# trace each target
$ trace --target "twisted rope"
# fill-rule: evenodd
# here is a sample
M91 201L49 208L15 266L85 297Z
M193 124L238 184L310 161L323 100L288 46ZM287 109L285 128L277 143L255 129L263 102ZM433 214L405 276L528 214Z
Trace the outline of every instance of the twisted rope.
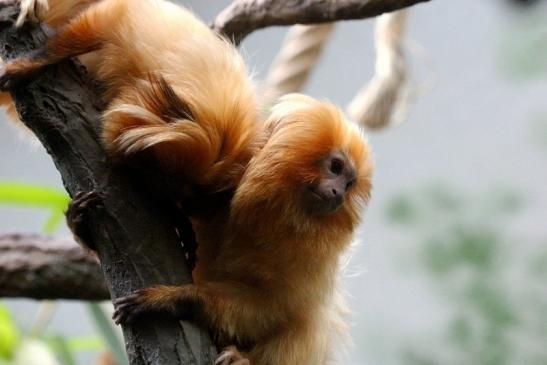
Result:
M391 123L395 112L401 101L402 91L406 83L407 75L407 67L403 50L403 41L407 15L407 11L403 10L380 16L376 23L375 45L376 49L376 64L374 77L355 97L350 103L347 108L348 115L354 120L372 129L384 128Z
M262 96L264 107L268 108L281 96L288 93L300 91L307 81L311 72L321 56L323 49L331 35L334 28L333 22L324 24L307 26L301 25L295 25L290 29L276 58L273 62L264 85L264 92Z

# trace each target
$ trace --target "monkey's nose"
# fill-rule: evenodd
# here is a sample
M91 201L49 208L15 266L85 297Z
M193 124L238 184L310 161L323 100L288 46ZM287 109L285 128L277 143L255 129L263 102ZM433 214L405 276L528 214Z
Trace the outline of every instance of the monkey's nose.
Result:
M338 200L338 199L342 200L345 194L345 190L343 187L338 184L334 184L330 186L330 187L326 192L326 197L329 199L333 199Z
M328 200L330 205L334 208L336 208L342 204L344 195L340 190L340 189L335 188L331 188L329 193L327 197Z

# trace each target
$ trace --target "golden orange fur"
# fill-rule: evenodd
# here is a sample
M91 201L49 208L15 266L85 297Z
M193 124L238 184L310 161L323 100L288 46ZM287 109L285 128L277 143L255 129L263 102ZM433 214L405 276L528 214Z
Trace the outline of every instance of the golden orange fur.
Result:
M274 108L266 127L269 137L263 148L253 157L236 191L229 210L221 219L195 226L199 245L198 257L208 257L208 261L199 263L194 276L197 287L216 285L218 291L231 293L222 298L221 307L204 311L216 315L213 323L230 337L238 338L240 342L256 344L248 353L251 363L274 365L326 364L330 355L329 344L335 330L332 323L336 309L336 281L340 257L351 241L354 230L359 223L362 209L370 195L371 156L367 146L357 128L345 121L340 111L332 105L301 95L285 96ZM334 149L341 150L356 165L357 181L347 196L342 207L328 216L318 216L305 211L301 199L305 187L318 177L317 162ZM210 230L223 228L219 235L209 235ZM213 258L201 251L216 252ZM205 304L214 302L204 300Z
M369 147L357 127L347 122L340 110L331 104L298 94L286 95L274 106L265 124L258 123L255 93L242 59L232 45L215 34L186 10L163 0L105 0L89 5L90 1L50 0L50 19L56 19L57 34L48 41L41 55L7 62L3 78L20 75L65 58L92 51L89 67L108 87L104 98L109 101L103 124L105 146L117 157L134 157L143 152L150 153L166 175L182 177L185 184L205 187L211 192L231 190L233 197L218 203L210 214L191 216L199 245L197 265L193 273L194 285L149 287L116 301L115 321L126 322L143 311L165 310L181 316L190 316L208 326L222 345L236 345L240 352L230 348L221 359L247 359L254 365L322 365L331 363L331 341L339 321L340 303L336 281L342 254L349 244L370 194L372 165ZM342 158L349 170L341 205L325 214L315 211L308 201L320 182L325 179L324 160L333 154Z
M293 94L285 97L275 106L263 131L265 143L251 160L239 184L229 207L222 209L211 219L196 218L193 222L199 244L198 263L193 273L194 285L147 288L117 302L120 312L128 302L136 312L161 309L181 315L193 308L194 318L204 322L212 329L221 343L240 345L252 365L311 365L332 363L332 341L341 322L341 301L336 282L342 254L349 244L360 220L362 207L369 199L372 167L370 152L357 127L346 122L339 110L331 104L323 103L306 96ZM316 215L304 209L301 199L304 188L319 177L317 162L334 149L342 151L357 168L356 182L337 211L326 216ZM118 312L118 316L135 315Z
M33 72L38 68L65 58L92 52L91 58L86 61L96 77L108 85L105 99L111 103L104 115L104 137L106 146L115 154L128 155L150 149L167 170L181 172L193 179L192 183L216 187L225 187L227 181L236 181L251 155L251 142L256 130L257 108L254 89L243 61L236 50L225 40L217 36L185 9L163 0L118 0L90 1L49 0L50 10L45 17L55 22L57 34L48 40L42 55L32 59L19 59L6 64L6 73L13 75ZM185 115L162 115L163 109L170 109L174 101L186 105L189 112ZM60 24L63 10L75 17L64 25ZM155 108L149 104L157 99Z

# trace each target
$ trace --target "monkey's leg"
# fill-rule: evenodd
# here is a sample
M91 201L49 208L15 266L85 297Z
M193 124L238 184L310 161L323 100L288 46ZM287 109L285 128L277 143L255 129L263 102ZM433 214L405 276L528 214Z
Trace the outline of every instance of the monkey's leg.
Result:
M3 3L7 4L18 3L20 7L20 12L16 21L15 26L20 27L27 21L33 23L37 23L41 21L46 21L49 26L56 28L65 24L88 6L101 0L0 0L0 4Z
M41 48L19 58L0 65L0 89L5 90L11 88L19 81L39 71L46 66L59 62L65 59L94 51L100 49L109 38L114 30L117 18L122 16L125 6L125 2L114 0L104 0L91 6L67 24L59 28L54 35L49 38Z
M329 350L328 336L322 339L321 331L314 327L304 318L300 318L286 323L279 331L270 331L269 335L262 340L255 343L248 353L248 357L251 364L278 365L276 364L291 365L313 364L320 365L327 364L327 354Z
M55 29L59 28L62 25L66 24L80 12L91 4L100 0L0 0L0 4L19 4L20 12L15 23L15 27L21 27L27 21L34 24L40 21L45 21L50 26ZM21 124L11 96L8 92L0 92L0 107L5 108L9 116L9 119L15 123L19 124L18 127L25 128ZM0 66L3 62L0 58Z
M19 3L20 8L20 12L15 24L17 28L18 27L22 26L26 20L27 20L33 23L37 23L43 19L45 13L49 7L48 0L0 0L0 4L8 4Z
M91 240L89 239L90 235L88 221L90 211L95 208L99 208L101 205L100 196L95 192L87 192L89 193L79 192L75 196L68 208L66 215L67 224L73 233L75 239L86 251L90 251L96 257L96 248L90 244Z

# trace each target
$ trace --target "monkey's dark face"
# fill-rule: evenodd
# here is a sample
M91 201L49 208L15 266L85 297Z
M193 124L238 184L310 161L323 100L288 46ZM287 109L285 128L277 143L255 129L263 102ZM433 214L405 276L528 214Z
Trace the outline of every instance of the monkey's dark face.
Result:
M314 183L308 186L307 199L310 210L313 214L326 215L333 213L339 209L343 204L347 195L356 181L356 171L350 160L342 153L338 151L333 151L319 161L318 167L319 171L319 177Z

